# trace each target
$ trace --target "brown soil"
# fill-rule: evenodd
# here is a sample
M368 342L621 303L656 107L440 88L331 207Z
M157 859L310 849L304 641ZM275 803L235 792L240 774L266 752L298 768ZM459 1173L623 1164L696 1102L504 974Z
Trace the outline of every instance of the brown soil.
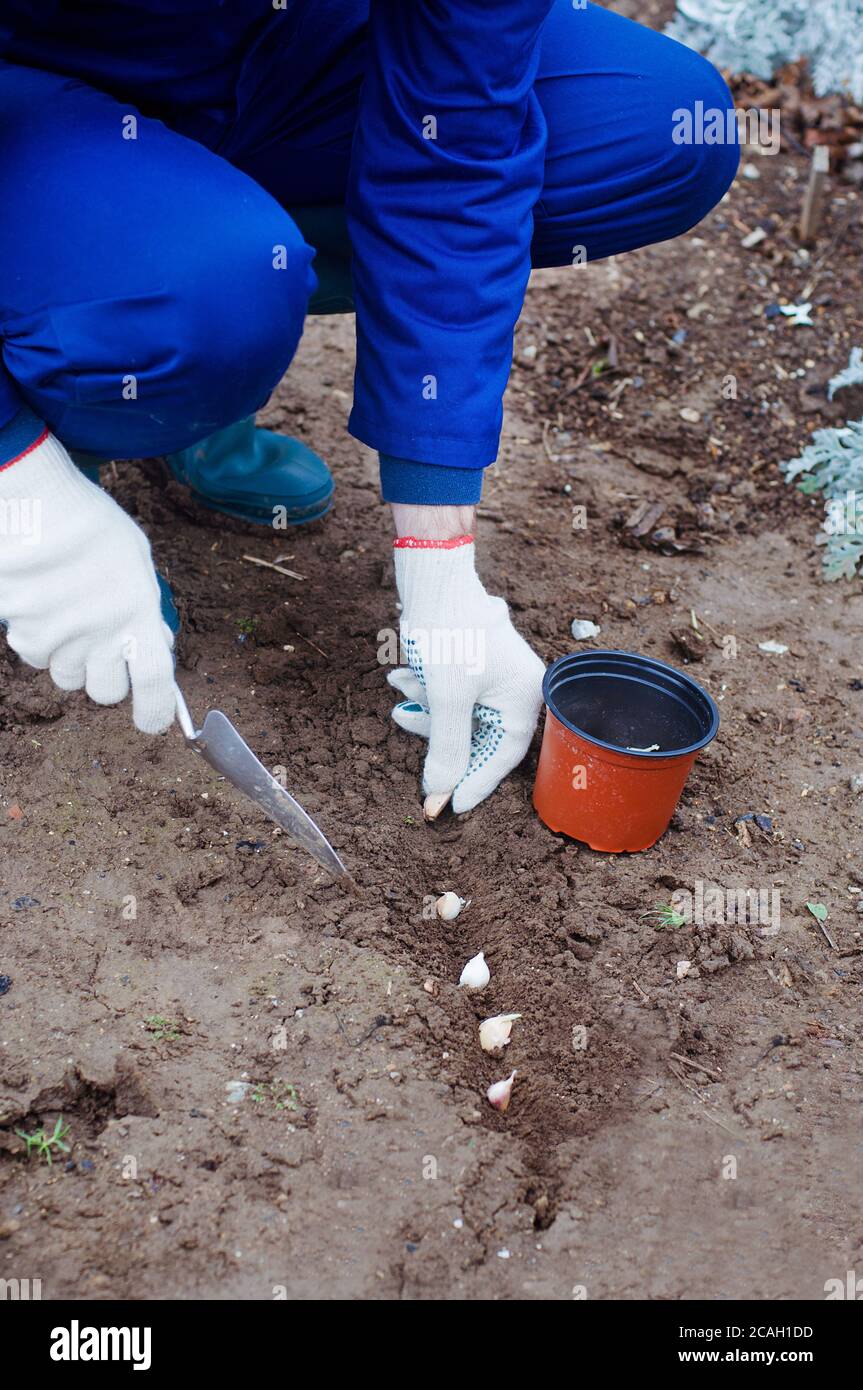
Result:
M826 1280L863 1266L860 1164L863 800L848 784L863 768L863 593L859 584L824 585L814 539L821 507L785 486L775 465L798 452L809 430L838 418L822 387L860 337L861 194L838 180L819 244L804 263L793 235L808 163L802 150L764 159L694 235L604 265L536 275L518 329L504 448L487 484L479 533L483 577L512 602L517 625L548 661L571 648L571 618L594 618L603 644L685 662L721 703L722 732L696 765L669 833L647 854L609 858L552 835L530 808L537 747L495 797L467 817L424 826L417 797L421 748L391 724L378 633L396 622L386 517L377 497L374 457L346 435L354 332L348 320L311 321L297 359L264 420L320 448L336 472L338 505L326 522L296 533L253 530L198 510L157 460L119 468L108 486L146 528L183 613L179 675L194 713L223 707L331 837L361 885L352 899L186 752L177 731L153 741L134 733L127 709L99 710L0 653L0 972L13 978L0 1000L0 1278L43 1279L43 1297L152 1298L411 1298L787 1298L822 1299ZM643 913L696 883L781 891L781 930L771 937L755 925L659 927ZM15 1134L67 1121L73 1152L48 1168ZM479 1050L476 1023L489 1013L522 1012L503 1062ZM484 948L493 980L479 998L455 987L463 962ZM764 316L765 306L805 296L816 303L814 329ZM453 923L428 917L428 899L450 887L472 902ZM517 1067L513 1104L503 1117L485 1103L486 1086ZM303 583L243 562L243 555L287 556ZM665 506L641 538L632 519L642 501ZM835 951L804 904L825 903ZM755 251L740 240L762 222L770 231ZM758 650L769 638L789 646L783 657ZM618 369L590 375L590 364L610 357ZM571 527L577 505L587 506L587 528Z

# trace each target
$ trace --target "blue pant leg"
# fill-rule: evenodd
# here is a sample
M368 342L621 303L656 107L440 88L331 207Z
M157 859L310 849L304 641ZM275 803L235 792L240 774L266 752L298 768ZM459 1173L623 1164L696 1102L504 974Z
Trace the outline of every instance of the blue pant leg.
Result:
M0 359L0 429L9 424L21 408L23 402L13 380L3 366Z
M726 112L734 103L722 76L706 59L678 42L593 4L576 10L570 0L557 0L544 29L536 89L548 126L544 187L536 213L532 260L536 266L572 264L575 254L590 261L674 237L694 226L717 203L734 179L740 153L737 144L677 144L672 140L674 110L694 108L695 101Z
M310 267L312 253L286 211L253 180L207 149L74 79L0 62L0 185L4 190L4 213L0 221L0 349L7 382L68 446L113 458L149 455L182 448L254 411L266 401L294 354L315 280Z
M221 155L253 178L286 208L315 252L314 269L319 284L307 307L310 314L354 312L350 241L345 206L360 91L366 64L368 0L318 0L312 15L298 27L277 10L270 16L253 51L246 57L236 98L236 115L217 146Z

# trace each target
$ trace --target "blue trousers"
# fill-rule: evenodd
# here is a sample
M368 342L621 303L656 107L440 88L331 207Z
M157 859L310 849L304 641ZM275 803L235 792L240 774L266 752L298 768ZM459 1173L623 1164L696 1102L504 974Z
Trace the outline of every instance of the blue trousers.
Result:
M350 240L344 215L366 59L367 0L341 0L338 26L313 39L309 21L284 27L261 44L244 32L242 62L216 61L232 100L147 64L146 54L106 70L70 42L52 50L50 29L0 48L0 428L26 403L68 447L116 458L176 451L253 412L267 400L295 353L307 311L350 308ZM574 24L572 0L556 0L541 30L533 91L546 128L540 195L532 209L531 263L536 266L570 265L579 246L590 261L676 236L696 224L726 191L738 165L734 146L681 145L670 141L671 110L699 102L726 109L731 99L719 73L699 55L658 34L593 5ZM441 466L441 501L447 501L446 474L491 461L447 456L446 431L417 454L384 430L379 449ZM389 272L385 250L373 272L384 296ZM382 372L399 345L378 343ZM443 287L448 268L444 246L436 267ZM424 237L435 218L424 208L421 232ZM507 305L510 333L521 301ZM483 252L472 247L475 270L481 274ZM457 376L459 336L452 336Z

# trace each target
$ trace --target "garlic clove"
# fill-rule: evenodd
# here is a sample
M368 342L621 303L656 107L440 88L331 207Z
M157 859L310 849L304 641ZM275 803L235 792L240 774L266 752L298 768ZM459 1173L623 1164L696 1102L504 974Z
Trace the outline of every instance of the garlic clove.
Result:
M505 1112L509 1106L514 1080L517 1073L514 1069L508 1078L492 1084L487 1090L487 1099L492 1106L501 1112Z
M509 1044L513 1022L521 1018L522 1014L514 1013L495 1016L483 1021L480 1025L479 1032L481 1047L487 1052L492 1053L500 1051Z
M460 975L459 986L464 986L470 989L481 990L490 982L490 971L484 957L484 953L481 951L467 962Z
M438 917L445 921L449 921L458 916L461 910L469 904L470 900L466 900L460 897L455 892L447 891L438 898L435 905Z
M426 820L431 821L435 820L449 802L452 792L440 794L429 794L425 799L423 807L423 815Z

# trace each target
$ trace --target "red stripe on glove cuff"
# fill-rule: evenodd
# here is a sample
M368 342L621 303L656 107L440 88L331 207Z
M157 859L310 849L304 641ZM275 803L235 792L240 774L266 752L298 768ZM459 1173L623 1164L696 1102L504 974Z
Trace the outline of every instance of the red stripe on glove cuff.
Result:
M25 457L34 450L46 440L50 433L49 429L46 427L38 438L29 445L20 453L13 458L1 464L0 465L0 472L4 471Z
M420 538L413 536L396 537L393 542L393 548L422 549L441 549L448 550L460 547L474 542L474 536L466 534L450 539L434 539Z

